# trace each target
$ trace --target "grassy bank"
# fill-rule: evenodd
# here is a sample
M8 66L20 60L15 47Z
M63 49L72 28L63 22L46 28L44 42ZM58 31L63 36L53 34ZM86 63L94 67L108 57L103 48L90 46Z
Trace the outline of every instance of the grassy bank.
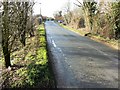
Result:
M44 26L43 24L39 26L38 27L35 32L35 36L31 37L28 37L26 41L26 46L21 49L16 51L12 53L11 57L12 61L12 70L10 71L4 71L2 76L5 81L3 85L4 88L36 88L53 88L54 86L54 82L53 77L51 73L48 61L46 45L45 32Z
M89 37L89 38L98 42L100 42L106 44L106 45L118 50L120 50L120 48L118 48L118 44L119 40L111 39L111 40L107 38L105 38L99 35L95 35L91 34L87 36ZM72 28L69 26L68 25L66 26L62 24L58 24L61 26L64 28L65 28L79 34L79 35L84 36L86 35L84 34L90 33L84 30L86 29L82 28L77 30L77 29Z

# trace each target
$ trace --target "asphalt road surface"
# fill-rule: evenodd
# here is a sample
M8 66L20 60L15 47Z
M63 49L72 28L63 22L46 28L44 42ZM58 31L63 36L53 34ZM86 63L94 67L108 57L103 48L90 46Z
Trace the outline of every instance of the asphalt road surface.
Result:
M65 29L61 27L52 21L49 21L45 22L45 25L47 37L47 41L49 50L49 56L50 56L53 69L56 81L57 87L60 88L118 88L118 51L111 48L103 44L96 42L92 40L87 37L81 36L75 33Z

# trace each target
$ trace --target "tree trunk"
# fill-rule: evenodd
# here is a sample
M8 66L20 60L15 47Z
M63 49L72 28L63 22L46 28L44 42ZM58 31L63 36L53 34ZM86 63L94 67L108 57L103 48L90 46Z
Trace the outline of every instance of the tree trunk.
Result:
M5 66L7 69L10 65L11 67L10 56L10 52L8 48L8 41L4 42L4 41L3 39L2 44L3 51L5 62Z
M9 15L8 10L8 2L4 2L3 4L4 6L3 11L4 9L4 12L2 20L2 26L3 24L2 31L2 47L5 61L5 65L7 69L10 65L11 67L10 57L9 44L9 22L8 13Z
M26 29L27 25L27 19L28 15L27 17L28 11L28 4L30 3L27 2L23 3L25 2L22 3L24 8L23 15L24 18L22 19L24 19L22 28L23 32L21 35L21 42L25 47L26 43L25 40L26 42L26 31L27 27Z
M25 46L26 45L25 40L25 30L24 30L20 37L22 37L20 39L21 43Z

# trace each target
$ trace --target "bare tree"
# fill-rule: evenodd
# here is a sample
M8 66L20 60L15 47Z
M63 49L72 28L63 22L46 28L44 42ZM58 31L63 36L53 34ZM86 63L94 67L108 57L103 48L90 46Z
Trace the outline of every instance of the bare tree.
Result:
M62 11L56 11L54 14L55 19L58 21L59 20L63 20Z
M27 30L29 17L30 17L29 13L33 6L31 5L34 5L29 2L11 2L5 1L7 2L2 2L3 10L1 18L2 18L2 22L1 27L2 25L1 29L2 27L2 47L5 60L5 66L7 67L11 66L10 59L10 54L13 48L12 48L16 40L20 40L23 45L25 46L26 33L28 32Z
M8 2L3 2L3 8L4 6L3 11L4 9L2 20L2 44L3 52L5 60L5 63L6 67L12 66L11 65L10 60L10 56L9 43L9 38L10 34L9 31L10 33L9 26L9 18L8 14L9 16L8 7Z
M70 1L68 1L63 9L64 13L65 13L64 18L67 24L69 24L71 21L72 17L71 6Z

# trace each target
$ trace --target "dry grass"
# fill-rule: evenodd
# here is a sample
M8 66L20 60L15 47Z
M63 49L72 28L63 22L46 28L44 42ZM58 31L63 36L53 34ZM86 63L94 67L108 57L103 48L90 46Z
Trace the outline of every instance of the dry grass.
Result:
M120 50L120 47L119 49L118 44L119 40L111 39L111 40L107 38L104 38L98 35L94 35L90 34L92 35L88 36L89 38L98 42L100 42L106 44L106 45L118 50ZM90 33L86 31L85 28L77 29L75 29L69 26L70 25L65 26L62 24L59 25L62 26L62 27L72 31L81 35L81 36L85 36L85 34Z

